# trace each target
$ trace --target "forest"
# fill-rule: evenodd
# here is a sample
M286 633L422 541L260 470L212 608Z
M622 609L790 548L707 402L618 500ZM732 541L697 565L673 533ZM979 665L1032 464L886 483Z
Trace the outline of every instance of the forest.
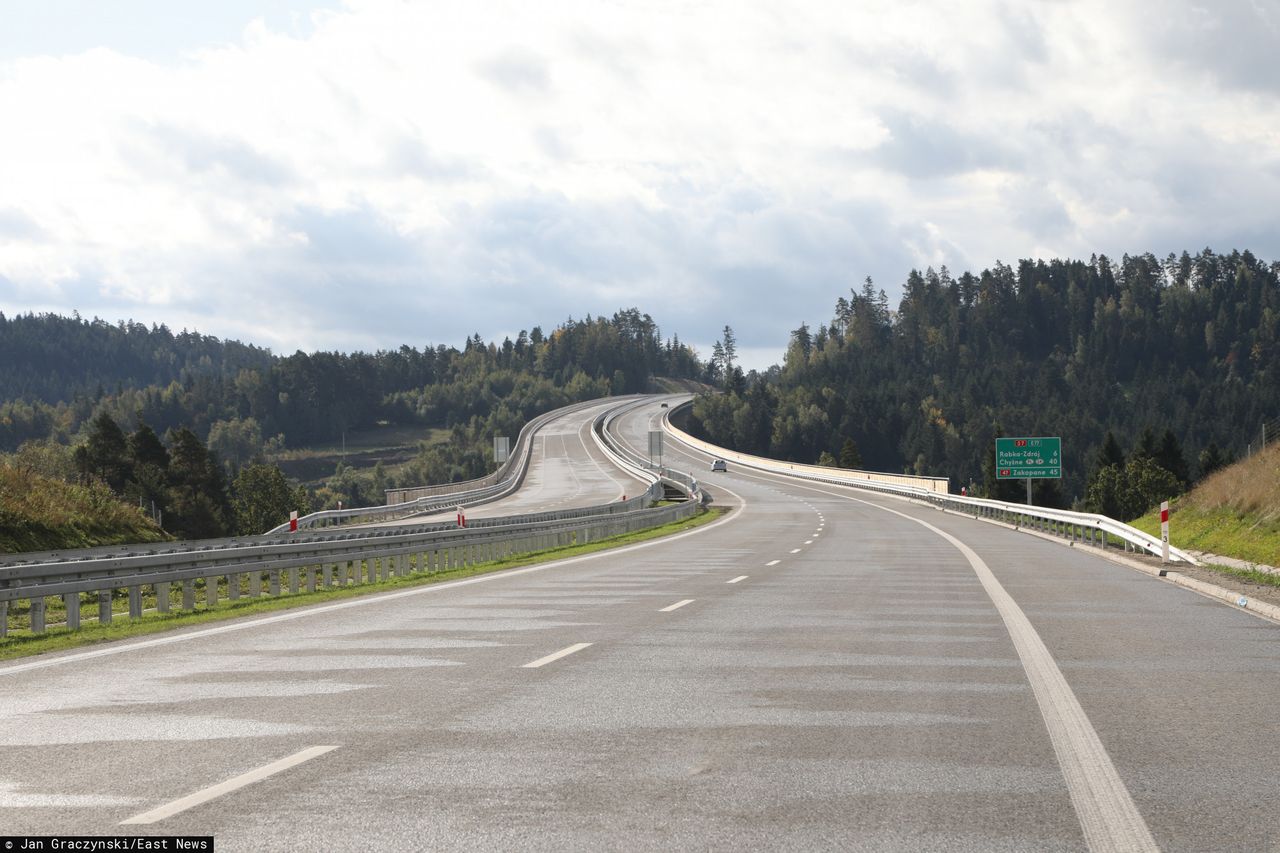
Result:
M6 358L0 424L0 462L57 479L104 483L180 537L262 532L264 521L289 510L382 503L385 487L470 479L491 470L490 442L493 435L514 435L534 415L580 400L647 390L654 375L699 379L707 368L675 335L664 342L652 317L630 308L606 318L569 319L546 334L539 326L498 343L471 336L461 348L439 346L367 353L301 352L280 358L263 349L188 332L175 335L166 328L47 315L0 316L0 351ZM450 440L422 447L396 483L379 470L364 478L341 466L324 486L311 493L296 490L263 458L282 449L341 439L346 432L388 423L448 430Z
M1228 459L1258 449L1262 425L1280 416L1280 263L1265 263L1246 251L1220 255L1207 249L1159 259L1150 254L1083 260L1025 260L955 277L946 268L909 273L896 311L871 280L836 299L831 319L815 328L803 323L792 332L783 365L745 377L721 376L726 394L699 397L690 422L705 439L748 452L797 461L857 462L849 467L948 476L953 484L1009 500L1024 500L1023 484L994 478L995 436L1061 436L1065 474L1061 481L1037 480L1037 503L1105 509L1132 518L1152 494L1182 488Z

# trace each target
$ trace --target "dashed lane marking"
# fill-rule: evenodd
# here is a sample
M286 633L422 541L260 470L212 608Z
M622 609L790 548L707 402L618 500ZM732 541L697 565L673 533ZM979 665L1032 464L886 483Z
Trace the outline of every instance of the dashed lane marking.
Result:
M220 797L284 771L339 748L338 744L310 747L285 758L184 797L122 821L120 825L152 824Z
M538 668L589 647L593 644L585 641L585 643L578 643L544 657L523 665L522 668Z

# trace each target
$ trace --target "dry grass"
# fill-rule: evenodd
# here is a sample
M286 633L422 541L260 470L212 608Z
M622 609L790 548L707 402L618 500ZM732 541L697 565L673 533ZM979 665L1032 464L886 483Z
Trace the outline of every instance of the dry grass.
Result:
M1256 515L1259 525L1280 520L1280 442L1276 442L1258 454L1220 470L1201 482L1185 499L1184 505L1204 511L1213 511L1229 508L1242 515Z
M1280 442L1209 476L1189 493L1171 502L1170 539L1175 546L1203 551L1269 565L1280 565ZM1131 523L1136 527L1157 536L1160 529L1159 514L1157 510Z
M15 552L46 550L135 542L160 541L169 538L138 508L120 500L103 484L76 485L45 477L23 467L0 462L0 551Z

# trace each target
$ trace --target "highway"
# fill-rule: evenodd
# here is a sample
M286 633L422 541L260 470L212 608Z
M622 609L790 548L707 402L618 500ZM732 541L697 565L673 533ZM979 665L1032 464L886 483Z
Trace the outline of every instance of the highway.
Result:
M214 835L220 850L798 849L935 851L1182 850L1280 851L1280 735L1280 627L1150 578L1080 549L884 496L739 470L711 475L708 458L666 442L665 463L693 471L727 515L687 534L581 558L0 667L0 822L8 833ZM594 469L590 446L563 432L544 446L542 470L578 474ZM658 399L619 418L616 432L638 449L661 412ZM541 474L526 489L551 489Z
M614 466L597 447L591 436L591 423L601 414L618 404L607 400L599 404L565 414L552 420L535 433L532 445L529 471L520 489L505 498L466 508L467 518L481 518L597 505L636 495L647 488L646 484ZM411 525L454 518L453 511L410 516L394 521L350 527Z

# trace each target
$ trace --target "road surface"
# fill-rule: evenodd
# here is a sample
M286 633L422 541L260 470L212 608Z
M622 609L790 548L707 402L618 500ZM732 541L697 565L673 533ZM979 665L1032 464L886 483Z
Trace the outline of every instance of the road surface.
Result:
M894 499L745 472L711 475L708 458L667 443L667 463L695 468L727 516L680 537L552 564L0 668L0 821L10 833L214 834L219 850L449 850L752 849L1059 851L1125 849L1255 851L1280 851L1280 736L1280 627L1063 545ZM618 432L638 442L659 410L656 402L621 419ZM581 471L586 459L568 440L563 446Z

